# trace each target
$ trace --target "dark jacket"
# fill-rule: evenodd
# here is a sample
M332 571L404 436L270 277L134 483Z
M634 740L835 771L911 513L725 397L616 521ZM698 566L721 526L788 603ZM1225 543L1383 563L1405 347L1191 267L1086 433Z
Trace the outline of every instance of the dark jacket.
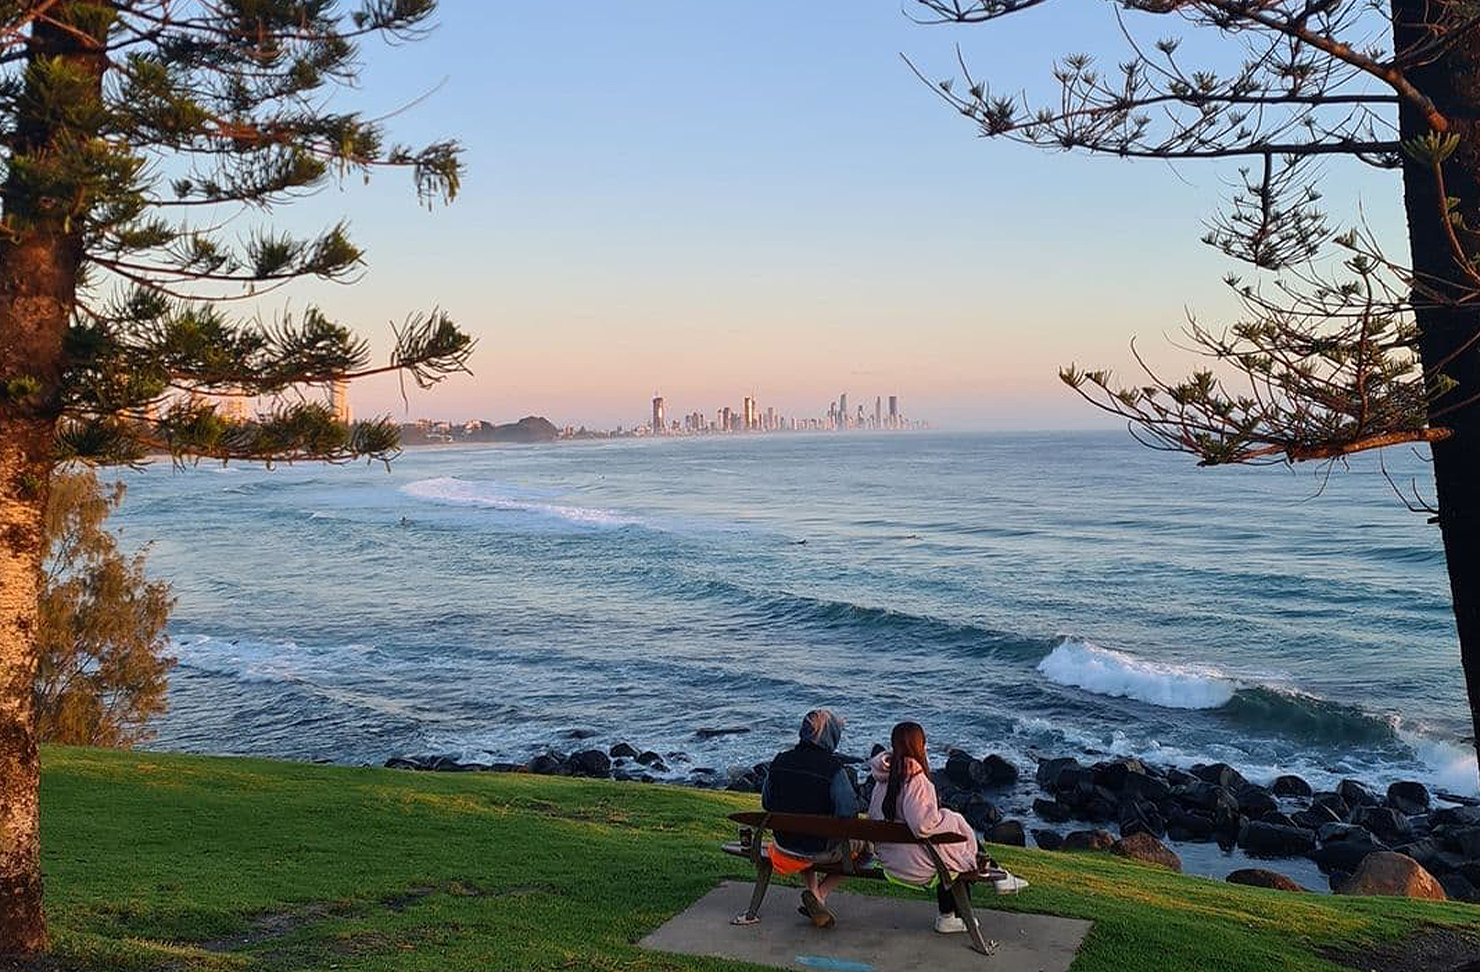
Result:
M762 790L762 805L768 811L854 817L862 808L856 790L843 761L836 753L813 742L801 741L796 747L778 754L772 762ZM832 843L825 838L778 832L774 836L782 849L804 856L825 852Z

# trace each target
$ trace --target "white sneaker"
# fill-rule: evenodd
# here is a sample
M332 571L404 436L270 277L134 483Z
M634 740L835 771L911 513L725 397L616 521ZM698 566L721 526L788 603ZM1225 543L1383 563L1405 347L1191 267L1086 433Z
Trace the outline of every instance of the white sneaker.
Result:
M1030 886L1028 881L1008 873L1006 876L993 882L994 889L1000 894L1013 894Z
M960 916L953 914L941 914L935 921L934 928L936 932L944 934L961 933L967 930L966 922Z

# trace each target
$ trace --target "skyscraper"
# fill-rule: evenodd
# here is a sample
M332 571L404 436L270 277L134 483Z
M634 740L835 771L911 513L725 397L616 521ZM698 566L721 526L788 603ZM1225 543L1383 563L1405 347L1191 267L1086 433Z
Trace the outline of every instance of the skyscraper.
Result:
M889 428L898 428L899 423L898 404L898 397L895 395L890 395L888 402L888 406Z
M876 429L882 428L882 396L876 396L873 426Z
M848 410L847 394L845 392L840 395L838 402L838 406L839 420L838 424L840 429L845 429L849 426L850 418Z
M330 391L330 402L336 422L348 425L352 420L352 413L347 398L349 383L343 380L337 380L332 383Z
M655 396L652 400L652 419L651 426L653 435L662 435L665 431L665 406L664 399L660 396Z
M754 431L758 428L757 415L757 409L755 399L750 396L745 396L743 402L743 426L745 431Z

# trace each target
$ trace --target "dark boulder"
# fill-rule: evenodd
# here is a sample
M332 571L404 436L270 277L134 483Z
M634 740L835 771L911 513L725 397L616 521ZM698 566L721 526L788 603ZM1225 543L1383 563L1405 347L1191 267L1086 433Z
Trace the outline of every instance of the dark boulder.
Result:
M564 762L554 754L546 753L534 757L527 765L527 770L531 773L542 775L560 775L564 767Z
M1166 803L1170 798L1172 791L1170 785L1162 778L1152 775L1130 774L1126 778L1123 792L1128 796L1132 796L1158 804Z
M614 759L621 758L635 758L639 756L639 750L625 742L619 742L611 747L608 752L609 756Z
M419 761L411 758L403 757L392 757L383 764L386 768L398 769L419 770L424 768L423 764Z
M985 840L991 843L1023 847L1026 846L1026 837L1024 828L1021 822L1017 820L1002 820L985 833Z
M572 774L582 776L594 778L604 778L610 775L611 761L607 754L597 749L590 749L575 753L570 757L569 764Z
M1237 811L1238 805L1236 797L1232 790L1213 784L1199 781L1173 789L1172 798L1187 808L1200 810L1214 814L1221 808Z
M1109 850L1117 840L1113 835L1103 829L1073 831L1065 837L1061 846L1064 851L1098 851Z
M1267 813L1278 810L1278 803L1268 789L1257 784L1248 783L1235 790L1240 811L1251 818L1260 817Z
M1138 832L1114 842L1110 849L1115 855L1167 868L1180 873L1182 869L1180 857L1149 833Z
M1033 802L1032 807L1034 813L1045 821L1054 822L1067 822L1072 816L1071 808L1056 800L1049 800L1037 797Z
M1197 780L1193 775L1183 770L1174 767L1167 770L1166 775L1166 782L1173 788L1191 783Z
M1290 815L1295 825L1313 829L1317 829L1328 823L1338 823L1343 822L1341 817L1331 808L1322 804L1313 804L1308 808L1298 811Z
M1422 838L1394 847L1394 850L1413 858L1432 873L1438 874L1455 869L1451 867L1434 867L1438 860L1437 856L1442 848L1431 838Z
M1233 871L1224 879L1228 882L1241 885L1293 892L1305 892L1306 889L1290 878L1282 874L1261 868L1246 868Z
M1247 782L1239 772L1224 762L1207 765L1196 765L1191 768L1191 773L1203 781L1222 787L1235 789Z
M979 765L985 776L987 785L1001 786L1017 783L1020 774L1018 768L1003 757L995 753L990 754L979 761Z
M952 749L949 754L944 769L944 775L949 781L962 788L972 788L975 784L972 771L973 765L976 761L967 753L958 749Z
M1336 791L1349 807L1353 808L1378 805L1382 802L1379 797L1358 780L1346 779L1340 782Z
M1362 806L1355 810L1352 817L1353 823L1364 827L1388 844L1403 842L1411 835L1412 829L1406 817L1401 813L1389 807L1375 806ZM1480 841L1476 845L1477 856L1480 856Z
M1172 807L1166 816L1167 834L1174 839L1198 841L1204 841L1211 838L1215 830L1215 824L1212 815L1193 810L1188 810L1178 807Z
M1391 784L1387 791L1387 806L1407 815L1414 815L1427 812L1430 807L1430 794L1424 785L1415 781L1399 781Z
M749 727L741 726L735 727L724 727L702 728L697 729L695 734L698 738L707 739L730 735L747 734L752 730Z
M1480 858L1480 827L1465 827L1445 830L1440 837L1440 843L1444 848L1455 852L1467 859Z
M1291 827L1297 827L1302 826L1295 822L1292 816L1279 811L1271 811L1262 815L1258 818L1260 822L1282 826ZM1315 829L1307 827L1306 829Z
M1437 878L1441 886L1449 899L1468 902L1475 902L1480 897L1474 884L1460 872L1451 872Z
M1092 768L1095 784L1116 793L1125 789L1127 778L1132 775L1145 776L1149 774L1147 768L1139 759L1123 758L1095 764Z
M1439 809L1430 814L1429 818L1432 828L1438 829L1480 826L1480 807L1459 806Z
M1307 855L1326 873L1338 871L1354 873L1368 855L1376 852L1389 850L1387 846L1363 828L1354 827L1341 834L1329 837L1321 835L1321 847Z
M1126 800L1120 807L1119 821L1120 833L1124 837L1137 833L1147 833L1157 837L1165 836L1166 830L1166 821L1156 804L1131 798Z
M1316 848L1315 834L1311 830L1253 821L1246 824L1238 834L1237 844L1252 856L1271 857L1287 857L1305 855Z
M960 811L967 821L976 829L983 832L988 831L1002 819L1002 814L992 802L978 795L973 795L964 804Z
M1340 820L1348 820L1351 813L1351 807L1337 792L1323 791L1313 795L1311 799L1312 807L1319 806L1327 808Z
M1038 765L1035 776L1036 781L1040 787L1054 793L1060 789L1059 780L1062 773L1067 770L1080 768L1078 761L1073 758L1057 758L1041 761Z
M567 730L562 733L562 737L574 740L582 740L595 737L598 733L594 730L586 728L573 728Z
M1064 839L1058 832L1047 829L1035 829L1030 832L1038 848L1048 851L1059 850L1063 845Z
M1275 779L1270 788L1275 795L1283 797L1312 797L1313 791L1309 783L1299 776L1290 774L1281 776Z

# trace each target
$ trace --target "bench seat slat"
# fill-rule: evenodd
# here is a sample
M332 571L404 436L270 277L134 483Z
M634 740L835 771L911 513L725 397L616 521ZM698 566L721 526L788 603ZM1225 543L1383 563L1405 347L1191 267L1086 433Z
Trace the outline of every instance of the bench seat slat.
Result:
M749 812L730 813L729 819L743 825L758 828L764 826L771 830L835 840L852 839L881 843L942 845L965 842L967 838L961 834L947 833L932 835L927 838L916 837L904 823L856 818L846 818L807 814Z
M886 872L876 863L871 863L855 871L848 871L839 863L813 865L812 870L825 874L839 873L858 878L869 879L887 880ZM960 874L957 879L973 882L996 880L1006 875L1001 871L976 871ZM723 852L746 860L750 860L750 850L737 842L731 842L720 846Z

